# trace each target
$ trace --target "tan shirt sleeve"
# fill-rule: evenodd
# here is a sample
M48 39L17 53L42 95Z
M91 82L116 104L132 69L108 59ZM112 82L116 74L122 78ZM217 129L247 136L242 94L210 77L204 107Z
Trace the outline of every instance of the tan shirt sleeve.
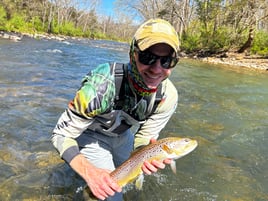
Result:
M88 119L82 118L73 113L70 109L66 109L61 116L58 121L54 129L53 128L53 132L51 140L54 146L60 154L60 155L65 161L69 163L75 156L79 154L79 150L78 145L75 139L76 138L85 130L87 129L89 125L93 122L93 120L89 118Z

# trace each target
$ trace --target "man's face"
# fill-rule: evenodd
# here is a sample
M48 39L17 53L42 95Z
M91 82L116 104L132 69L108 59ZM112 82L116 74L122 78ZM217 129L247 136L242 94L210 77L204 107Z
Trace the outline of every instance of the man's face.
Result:
M166 69L161 66L161 65L160 59L157 59L155 63L153 63L150 65L145 65L140 62L139 61L139 55L135 50L134 57L136 62L137 68L144 82L147 86L148 87L152 89L156 88L160 84L162 80L166 79L171 73L171 69ZM152 55L161 56L168 56L172 55L173 51L173 49L168 45L163 43L159 43L152 46L145 51L154 54Z

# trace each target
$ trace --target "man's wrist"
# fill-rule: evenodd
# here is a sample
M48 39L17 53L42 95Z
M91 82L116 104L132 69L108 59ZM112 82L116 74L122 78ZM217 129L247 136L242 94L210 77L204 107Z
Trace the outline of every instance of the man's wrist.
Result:
M88 178L92 173L93 170L94 172L94 167L82 154L78 154L71 160L69 164L75 172L76 171L86 182L88 179Z

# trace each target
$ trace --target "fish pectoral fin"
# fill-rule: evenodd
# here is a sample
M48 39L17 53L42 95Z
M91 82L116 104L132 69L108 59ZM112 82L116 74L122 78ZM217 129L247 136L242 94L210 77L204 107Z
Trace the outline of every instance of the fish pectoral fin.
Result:
M162 147L164 151L165 151L169 154L172 154L173 152L167 145L163 145L163 147Z
M176 164L175 160L172 160L170 166L173 173L176 174Z
M136 188L139 190L141 190L143 185L144 177L143 173L141 173L138 177L135 183Z

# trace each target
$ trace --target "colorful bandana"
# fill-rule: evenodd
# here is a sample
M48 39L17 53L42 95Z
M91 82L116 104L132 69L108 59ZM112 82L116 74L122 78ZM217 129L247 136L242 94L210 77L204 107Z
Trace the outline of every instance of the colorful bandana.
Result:
M128 72L129 76L128 76L130 84L135 92L136 93L142 97L150 95L151 93L155 93L157 91L157 87L156 89L152 89L148 87L147 86L144 82L143 79L140 74L137 68L137 66L134 57L134 45L135 41L133 40L130 47L131 63L128 67Z

